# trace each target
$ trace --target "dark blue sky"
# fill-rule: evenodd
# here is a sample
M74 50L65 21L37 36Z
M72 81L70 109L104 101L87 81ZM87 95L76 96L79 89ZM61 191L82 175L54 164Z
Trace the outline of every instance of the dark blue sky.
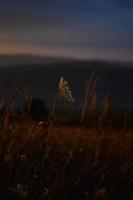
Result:
M0 3L0 54L17 53L32 54L56 56L99 59L120 60L133 60L133 0L1 0Z

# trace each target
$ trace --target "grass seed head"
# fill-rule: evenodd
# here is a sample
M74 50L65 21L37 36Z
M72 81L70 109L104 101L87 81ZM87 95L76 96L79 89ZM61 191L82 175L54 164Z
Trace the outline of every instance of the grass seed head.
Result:
M75 100L72 95L72 93L68 85L68 82L66 80L65 81L63 77L61 77L58 85L59 94L60 98L62 98L70 102L74 102Z

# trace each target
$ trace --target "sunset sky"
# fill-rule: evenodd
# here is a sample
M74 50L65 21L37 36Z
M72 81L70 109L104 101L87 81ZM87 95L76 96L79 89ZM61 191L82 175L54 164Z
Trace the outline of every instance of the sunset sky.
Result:
M122 60L126 60L130 61L133 60L133 0L0 0L0 54L14 54L18 53L23 54L34 54L39 55L69 57L91 59Z

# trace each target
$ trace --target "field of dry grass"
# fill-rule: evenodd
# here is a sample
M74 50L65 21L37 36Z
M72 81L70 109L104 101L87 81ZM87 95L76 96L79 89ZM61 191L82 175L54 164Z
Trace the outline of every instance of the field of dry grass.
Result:
M18 120L7 120L4 124L1 118L0 145L0 189L1 199L19 200L17 199L36 200L48 199L55 200L75 199L88 200L133 200L133 194L133 131L131 130L123 133L119 130L115 130L105 129L101 130L78 127L73 127L67 126L61 127L54 126L50 133L48 147L47 144L49 126L38 125L36 122L24 115L18 118ZM48 148L46 153L46 145Z
M82 110L81 119L79 114L71 120L64 110L64 116L55 109L58 102L62 98L70 102L74 101L73 97L66 81L61 77L59 85L59 94L56 98L50 113L46 111L41 101L30 99L26 97L26 101L23 106L16 110L14 108L16 97L23 86L19 86L12 98L9 105L5 105L1 108L0 117L0 199L5 200L75 200L133 200L133 139L132 116L125 112L112 112L110 108L110 101L106 97L101 112L97 111L96 103L97 101L96 94L92 100L92 111L88 113L87 106L88 96L85 95L85 103ZM46 122L44 122L44 115L46 115ZM62 123L63 119L67 120Z

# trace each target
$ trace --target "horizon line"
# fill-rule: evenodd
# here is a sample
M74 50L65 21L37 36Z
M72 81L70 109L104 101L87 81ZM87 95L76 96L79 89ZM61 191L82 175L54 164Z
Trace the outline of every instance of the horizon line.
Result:
M1 56L5 57L8 56L13 57L17 56L16 57L22 56L25 57L31 57L43 59L43 58L46 59L44 58L55 59L62 59L66 60L81 61L87 61L102 62L113 62L128 63L133 63L133 60L128 59L122 60L124 59L113 59L97 58L92 57L88 58L78 58L74 56L70 57L71 56L54 55L44 55L32 53L0 53L0 57L3 57Z

